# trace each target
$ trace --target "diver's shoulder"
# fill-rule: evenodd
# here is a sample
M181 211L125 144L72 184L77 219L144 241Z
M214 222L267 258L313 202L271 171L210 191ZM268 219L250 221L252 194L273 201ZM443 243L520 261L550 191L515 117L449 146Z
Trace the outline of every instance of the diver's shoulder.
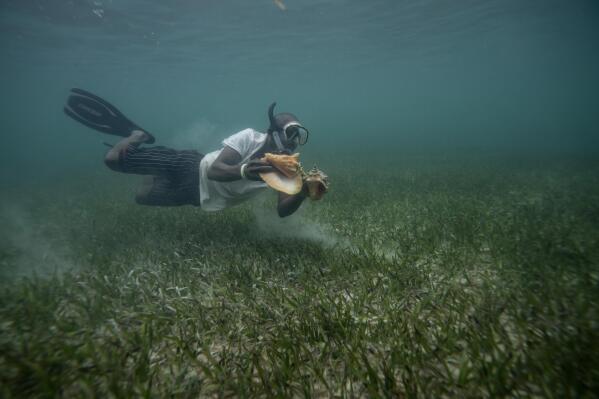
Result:
M262 143L266 138L266 134L251 128L246 128L235 133L227 138L223 141L223 145L231 147L235 149L239 152L241 152L243 146L248 145L252 143Z
M234 135L267 135L253 128L244 128L246 129L242 129L233 134Z
M253 139L260 140L265 138L266 136L266 134L255 129L251 128L247 128L243 130L240 133L247 135L253 138Z

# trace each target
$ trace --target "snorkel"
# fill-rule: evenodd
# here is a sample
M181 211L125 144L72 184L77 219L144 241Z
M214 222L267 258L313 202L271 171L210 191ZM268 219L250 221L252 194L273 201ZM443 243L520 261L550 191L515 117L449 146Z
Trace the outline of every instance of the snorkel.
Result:
M269 106L268 113L270 124L268 131L272 136L274 141L277 148L280 152L285 152L287 151L283 145L280 136L284 134L284 130L277 129L277 122L274 116L274 109L276 105L276 102L274 102Z

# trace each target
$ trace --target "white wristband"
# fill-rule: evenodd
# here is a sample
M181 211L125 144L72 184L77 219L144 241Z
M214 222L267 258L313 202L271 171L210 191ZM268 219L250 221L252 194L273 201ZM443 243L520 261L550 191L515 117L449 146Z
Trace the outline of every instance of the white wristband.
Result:
M245 164L242 164L240 170L240 174L242 179L248 179L246 175L245 174L245 170L247 166L247 163L243 163Z

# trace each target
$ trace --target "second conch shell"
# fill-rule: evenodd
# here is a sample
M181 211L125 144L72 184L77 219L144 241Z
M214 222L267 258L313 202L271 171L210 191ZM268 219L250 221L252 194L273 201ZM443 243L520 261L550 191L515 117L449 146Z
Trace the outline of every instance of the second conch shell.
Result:
M308 189L308 196L313 200L320 200L323 196L329 189L329 183L328 176L323 172L315 166L304 176L305 183Z
M302 176L300 172L299 153L291 155L279 155L270 153L266 153L262 160L272 165L275 169L275 171L266 173L260 173L260 176L267 185L278 191L291 195L297 194L301 191L303 184Z

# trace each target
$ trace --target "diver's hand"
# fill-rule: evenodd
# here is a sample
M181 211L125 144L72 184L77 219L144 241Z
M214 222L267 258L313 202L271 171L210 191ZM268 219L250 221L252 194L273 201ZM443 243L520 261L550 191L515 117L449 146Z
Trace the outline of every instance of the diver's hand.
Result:
M249 161L246 165L244 169L244 174L247 179L257 181L262 181L261 177L258 174L263 173L273 172L274 168L267 162L256 159Z

